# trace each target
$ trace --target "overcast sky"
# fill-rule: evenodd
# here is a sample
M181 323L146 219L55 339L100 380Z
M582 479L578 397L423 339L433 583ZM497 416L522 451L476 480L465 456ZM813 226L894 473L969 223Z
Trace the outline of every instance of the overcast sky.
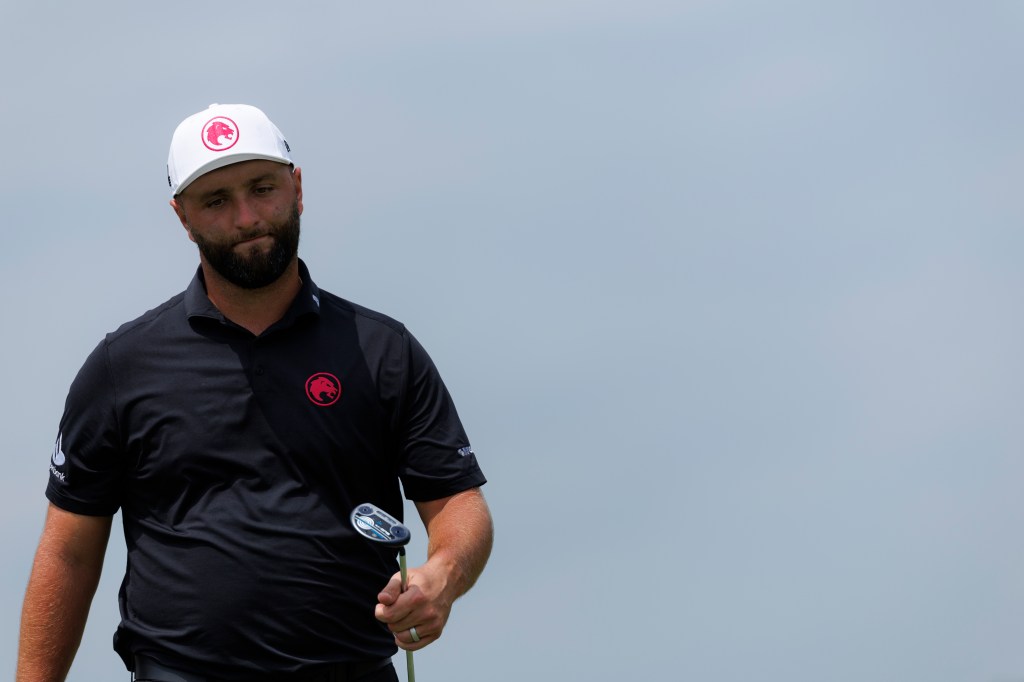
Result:
M457 604L443 639L416 657L421 680L640 680L938 682L1024 680L1024 443L1021 293L1024 204L1024 4L1011 1L740 1L350 2L0 2L0 123L6 160L0 168L0 208L6 228L0 258L0 304L4 313L0 406L8 450L0 490L5 559L0 564L0 663L13 672L21 601L46 507L47 466L68 385L101 336L185 288L198 258L169 207L164 162L176 123L213 102L257 104L282 128L304 173L303 256L319 286L405 322L429 350L453 394L485 473L498 533L492 563L475 590ZM128 679L110 645L125 554L118 524L71 682ZM425 555L423 532L415 525L414 563Z

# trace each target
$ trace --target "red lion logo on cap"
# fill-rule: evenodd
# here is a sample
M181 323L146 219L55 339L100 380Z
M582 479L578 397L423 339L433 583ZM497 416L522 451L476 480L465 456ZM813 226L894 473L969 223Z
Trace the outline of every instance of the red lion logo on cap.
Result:
M204 146L213 151L224 151L231 148L238 141L237 130L238 126L231 119L224 117L216 117L205 123L202 132Z
M339 398L341 394L341 385L338 379L332 374L323 372L319 372L314 374L308 378L305 384L306 393L310 400L315 404L321 406L328 406L334 404Z

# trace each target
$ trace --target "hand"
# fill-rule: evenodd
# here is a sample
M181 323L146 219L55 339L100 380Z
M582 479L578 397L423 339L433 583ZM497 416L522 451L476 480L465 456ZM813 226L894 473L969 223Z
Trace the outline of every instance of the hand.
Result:
M397 572L378 595L378 603L375 608L375 617L386 624L394 635L397 646L408 651L415 651L423 648L439 638L450 614L453 599L449 598L446 588L448 583L446 571L435 563L429 561L421 567L409 570L408 586L405 592L401 592L401 575ZM416 627L419 641L414 641L410 629Z

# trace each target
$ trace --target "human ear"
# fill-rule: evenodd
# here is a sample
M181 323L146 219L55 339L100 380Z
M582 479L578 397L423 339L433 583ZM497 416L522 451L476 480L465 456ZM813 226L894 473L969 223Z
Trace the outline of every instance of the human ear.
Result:
M302 176L300 167L295 167L292 172L292 176L296 194L296 202L300 216L303 210L302 193Z
M188 223L183 204L179 201L177 197L173 197L169 202L171 206L188 235L189 239L194 242L195 241L190 227Z

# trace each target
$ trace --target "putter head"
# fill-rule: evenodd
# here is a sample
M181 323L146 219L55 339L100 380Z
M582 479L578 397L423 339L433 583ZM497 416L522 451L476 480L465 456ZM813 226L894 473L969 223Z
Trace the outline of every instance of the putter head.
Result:
M352 512L350 517L353 527L363 536L369 540L389 546L401 547L407 544L411 538L411 533L406 526L390 515L374 505L369 503L364 503L357 506Z

